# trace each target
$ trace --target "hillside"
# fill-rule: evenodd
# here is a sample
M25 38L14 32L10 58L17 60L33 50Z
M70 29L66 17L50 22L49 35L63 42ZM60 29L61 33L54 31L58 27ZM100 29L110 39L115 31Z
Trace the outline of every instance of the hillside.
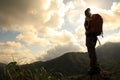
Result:
M40 67L41 66L45 67L48 71L53 72L60 72L66 74L64 75L69 75L78 74L85 73L87 68L88 68L88 57L86 53L74 52L69 52L71 53L67 53L57 58L44 62L40 64L38 63L40 62L34 63L32 64L36 65Z
M77 52L71 52L67 53L57 58L44 62L41 63L40 61L40 63L38 62L32 64L39 66L38 67L42 66L44 67L51 72L60 72L65 74L66 75L82 74L87 72L89 61L88 55L87 53ZM116 75L120 75L120 49L119 50L120 46L120 43L107 43L102 46L97 47L97 55L100 65L103 70L107 70L111 72L112 74L118 76Z
M43 62L40 61L29 64L21 65L22 68L27 69L36 70L41 68L39 67L44 67L45 69L51 73L57 73L59 72L66 76L78 75L82 74L82 75L87 73L87 71L89 67L89 62L88 53L78 52L68 52L70 53L65 53L65 54L61 56L51 60ZM120 43L107 43L101 46L97 47L97 55L100 65L103 70L106 70L111 72L113 77L117 79L120 78L120 51L119 47L120 49ZM4 69L3 68L3 67L4 66L0 67L1 68L0 70ZM1 65L3 65L2 63Z
M37 62L27 65L23 65L29 67L32 65L33 65L37 68L40 68L42 66L44 67L49 71L53 73L56 72L60 72L64 74L65 75L71 75L82 74L86 73L89 66L89 60L88 55L87 53L77 52L68 52L70 53L66 53L63 55L54 59L44 62ZM120 52L119 54L120 50L120 42L119 44L117 43L107 43L102 46L97 47L97 55L101 68L104 70L110 71L113 75L119 77L120 73Z
M105 70L111 71L113 75L120 77L119 74L120 76L120 43L108 43L104 44L104 45L97 48L97 56L98 56L101 67Z

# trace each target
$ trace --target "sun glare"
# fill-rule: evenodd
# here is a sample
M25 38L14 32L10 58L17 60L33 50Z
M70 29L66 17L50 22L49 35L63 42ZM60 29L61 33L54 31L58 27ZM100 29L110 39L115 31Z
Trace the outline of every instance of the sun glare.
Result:
M91 12L93 14L97 13L98 12L96 7L94 6L90 6Z

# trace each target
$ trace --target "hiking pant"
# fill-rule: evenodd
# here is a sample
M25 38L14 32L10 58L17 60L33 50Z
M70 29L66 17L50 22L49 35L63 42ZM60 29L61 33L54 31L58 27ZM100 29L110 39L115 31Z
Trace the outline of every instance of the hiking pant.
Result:
M97 65L97 59L95 47L96 46L97 38L96 36L86 36L86 44L89 56L90 60L90 67L96 67Z

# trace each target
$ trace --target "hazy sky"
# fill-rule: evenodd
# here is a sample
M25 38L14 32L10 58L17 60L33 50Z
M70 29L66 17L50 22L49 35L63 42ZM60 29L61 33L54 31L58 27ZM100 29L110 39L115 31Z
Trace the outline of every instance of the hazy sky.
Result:
M89 7L91 8L93 13L100 13L104 20L104 38L99 37L101 44L103 44L107 42L120 42L120 1L118 0L0 0L0 62L4 62L7 63L14 60L21 64L23 63L27 63L32 62L39 60L48 60L59 56L66 52L75 51L86 51L84 29L84 25L83 27L84 21L84 10Z

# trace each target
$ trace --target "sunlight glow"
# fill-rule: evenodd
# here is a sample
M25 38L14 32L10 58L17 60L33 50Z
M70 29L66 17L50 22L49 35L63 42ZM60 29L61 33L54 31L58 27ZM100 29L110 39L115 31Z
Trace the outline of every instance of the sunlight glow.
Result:
M97 7L93 6L90 6L91 12L93 14L97 13L98 11L97 12Z

